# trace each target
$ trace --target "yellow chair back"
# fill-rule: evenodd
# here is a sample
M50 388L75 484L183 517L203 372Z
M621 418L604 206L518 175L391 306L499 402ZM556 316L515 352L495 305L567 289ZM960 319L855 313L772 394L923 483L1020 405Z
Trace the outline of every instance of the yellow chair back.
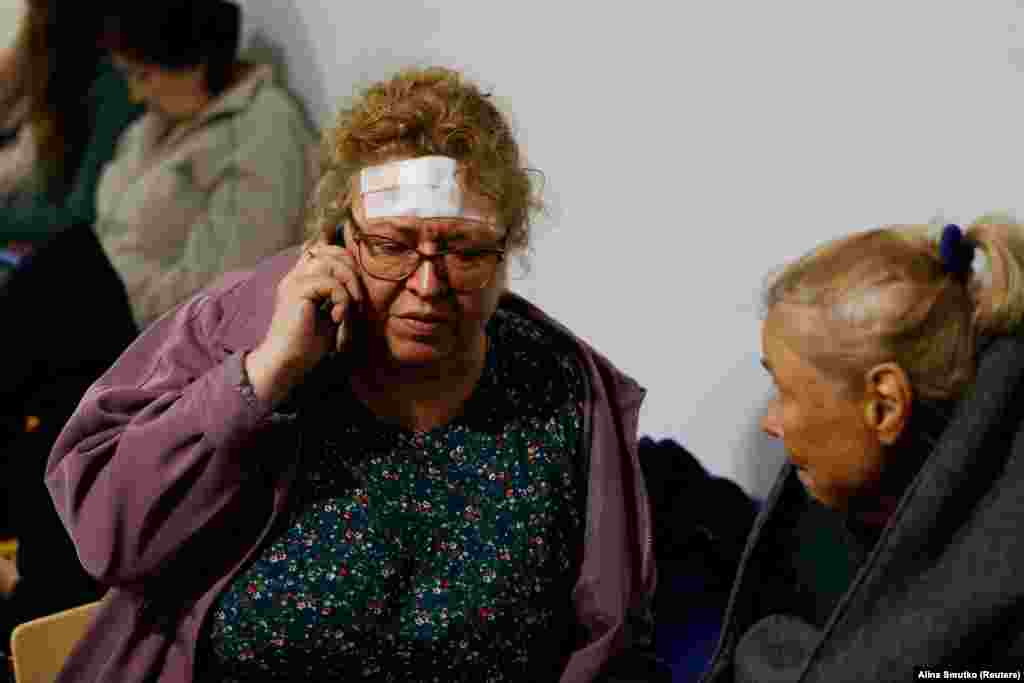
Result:
M94 602L49 615L18 625L11 633L11 653L16 683L52 683L62 668L65 661L78 641L83 637L101 602Z

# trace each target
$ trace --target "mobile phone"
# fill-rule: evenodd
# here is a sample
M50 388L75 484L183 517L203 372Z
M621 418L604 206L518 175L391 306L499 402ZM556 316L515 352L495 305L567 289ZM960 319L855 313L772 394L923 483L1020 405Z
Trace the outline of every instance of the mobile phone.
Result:
M346 317L346 323L338 327L336 334L336 351L342 351L346 344L352 333L352 329L357 323L353 312L358 308L354 302L350 301ZM343 221L336 224L331 239L329 240L330 244L345 247L344 230L345 223ZM320 308L328 317L332 307L329 302Z

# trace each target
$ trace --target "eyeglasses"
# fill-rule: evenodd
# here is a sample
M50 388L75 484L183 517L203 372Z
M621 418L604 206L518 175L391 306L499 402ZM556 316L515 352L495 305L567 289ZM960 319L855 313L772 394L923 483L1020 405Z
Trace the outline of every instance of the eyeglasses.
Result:
M427 254L402 242L381 236L368 233L358 224L350 208L346 212L347 219L353 227L354 239L358 246L356 253L358 264L369 275L378 279L394 282L404 281L418 269L424 260L431 262L439 274L443 276L451 290L458 292L471 292L485 288L493 279L506 253L505 248L471 246L455 249L445 249L432 254Z

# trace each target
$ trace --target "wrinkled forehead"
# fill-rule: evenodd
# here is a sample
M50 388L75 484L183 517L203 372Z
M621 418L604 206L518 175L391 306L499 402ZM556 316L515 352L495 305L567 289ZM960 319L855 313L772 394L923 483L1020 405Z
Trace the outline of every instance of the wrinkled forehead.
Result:
M790 373L796 365L805 369L799 371L805 379L812 375L837 394L845 394L851 386L850 380L858 375L866 349L872 348L875 338L871 328L836 320L820 306L783 302L772 306L765 319L762 332L763 353L778 367L786 367Z
M798 303L781 302L774 305L767 311L762 328L762 337L765 350L770 356L781 348L805 358L823 350L823 347L834 341L829 333L832 329L820 308Z
M426 156L389 162L363 169L355 180L356 184L352 209L357 219L366 226L381 226L410 230L420 226L432 231L467 233L482 237L498 237L504 232L498 225L494 203L486 198L465 190L460 181L458 165L454 159L441 156Z

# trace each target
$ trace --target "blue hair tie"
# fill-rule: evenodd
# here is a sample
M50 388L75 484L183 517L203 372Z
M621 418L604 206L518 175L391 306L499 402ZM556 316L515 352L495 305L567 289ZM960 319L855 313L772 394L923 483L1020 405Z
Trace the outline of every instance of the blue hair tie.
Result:
M939 244L940 257L945 271L950 274L965 280L970 271L974 257L975 243L965 238L960 228L954 224L949 224L944 227Z

